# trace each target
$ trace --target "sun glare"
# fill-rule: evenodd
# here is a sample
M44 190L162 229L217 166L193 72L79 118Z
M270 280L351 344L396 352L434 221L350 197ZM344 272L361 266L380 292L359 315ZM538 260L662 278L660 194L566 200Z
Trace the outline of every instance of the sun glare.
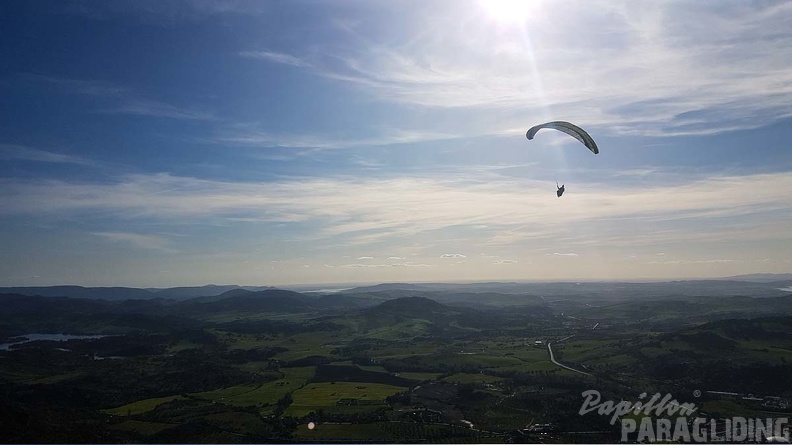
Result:
M509 22L513 23L522 22L529 18L532 13L537 10L538 0L479 0L479 3L489 16L499 22L505 23Z

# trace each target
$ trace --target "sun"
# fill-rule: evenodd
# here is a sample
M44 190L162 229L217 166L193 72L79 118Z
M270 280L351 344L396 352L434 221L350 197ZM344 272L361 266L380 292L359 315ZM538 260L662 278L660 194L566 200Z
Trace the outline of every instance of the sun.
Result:
M523 22L527 19L537 10L538 4L538 0L479 0L479 4L490 17L499 22L504 23L512 23Z

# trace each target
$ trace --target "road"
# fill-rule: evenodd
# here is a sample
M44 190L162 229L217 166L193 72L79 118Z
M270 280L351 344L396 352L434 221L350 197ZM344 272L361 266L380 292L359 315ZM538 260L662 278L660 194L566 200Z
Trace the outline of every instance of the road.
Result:
M589 376L592 376L592 374L572 368L557 361L554 357L554 356L550 341L549 343L548 341L547 346L550 357L551 362L558 366L571 371Z

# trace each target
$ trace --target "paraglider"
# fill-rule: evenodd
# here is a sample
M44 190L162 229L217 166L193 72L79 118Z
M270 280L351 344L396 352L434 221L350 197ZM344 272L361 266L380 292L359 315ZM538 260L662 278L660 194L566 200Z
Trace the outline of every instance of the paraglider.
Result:
M563 121L553 121L534 126L529 129L526 134L527 139L532 140L538 131L542 129L554 129L565 133L575 138L587 147L593 154L598 154L599 150L596 143L590 135L583 129L571 123ZM557 197L561 197L565 190L563 183L559 188L558 183L557 184Z
M563 121L553 121L534 126L529 129L526 134L527 139L532 140L538 131L545 128L554 129L565 133L575 138L586 146L591 151L595 154L600 153L596 143L586 131L576 125Z

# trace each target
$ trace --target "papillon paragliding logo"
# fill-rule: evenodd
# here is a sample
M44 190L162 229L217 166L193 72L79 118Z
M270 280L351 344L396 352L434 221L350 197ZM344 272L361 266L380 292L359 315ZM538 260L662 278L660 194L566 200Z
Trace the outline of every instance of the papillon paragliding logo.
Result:
M622 417L629 414L648 416L688 416L698 411L694 403L680 403L669 394L663 396L659 393L654 394L650 399L646 401L647 393L639 394L639 401L635 402L624 400L618 402L608 401L602 402L600 393L596 390L587 390L581 394L585 399L578 414L583 415L595 411L601 415L611 415L610 424L614 424Z
M604 416L610 416L610 424L614 426L618 420L621 425L621 442L672 442L695 443L726 442L754 442L789 443L789 423L787 418L748 419L741 417L735 417L728 419L710 419L692 416L698 410L694 403L680 403L669 394L663 396L657 393L648 398L647 392L640 394L636 402L625 400L617 401L603 401L598 390L587 390L581 394L585 399L578 414L583 415L594 412Z

